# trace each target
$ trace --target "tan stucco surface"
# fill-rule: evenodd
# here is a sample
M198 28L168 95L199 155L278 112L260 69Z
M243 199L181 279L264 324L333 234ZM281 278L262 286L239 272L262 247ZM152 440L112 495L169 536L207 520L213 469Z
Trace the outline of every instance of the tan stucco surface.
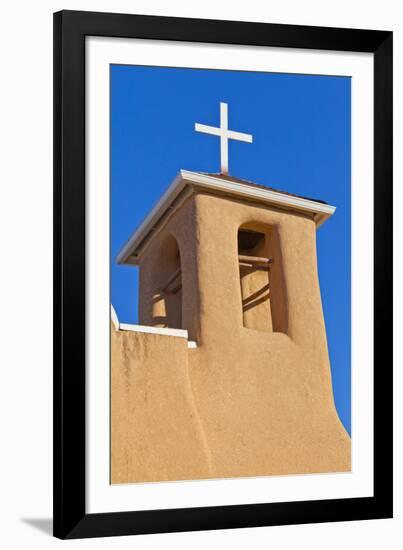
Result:
M131 332L116 331L112 324L111 331L111 382L111 483L117 483L209 477L211 473L211 460L195 405L188 372L187 341L183 338Z
M140 324L165 326L163 317L153 318L155 296L160 292L163 269L159 267L168 241L174 237L178 245L182 269L181 310L181 326L189 331L189 338L198 342L198 349L187 349L186 340L170 337L112 331L112 482L187 479L345 471L351 470L350 439L339 419L334 404L326 336L317 270L315 223L310 217L216 196L198 193L187 199L146 246L140 257ZM271 253L275 259L270 271L270 300L273 317L272 327L267 331L244 327L237 249L237 230L246 224L268 227L271 233Z

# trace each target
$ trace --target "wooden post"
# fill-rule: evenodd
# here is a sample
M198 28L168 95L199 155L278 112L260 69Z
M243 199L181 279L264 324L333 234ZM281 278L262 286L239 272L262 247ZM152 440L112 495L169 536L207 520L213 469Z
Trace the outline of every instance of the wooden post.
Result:
M171 276L168 280L164 287L160 290L162 290L162 292L171 293L175 293L179 290L176 287L172 290L171 291L167 288L181 275L181 267L179 267Z

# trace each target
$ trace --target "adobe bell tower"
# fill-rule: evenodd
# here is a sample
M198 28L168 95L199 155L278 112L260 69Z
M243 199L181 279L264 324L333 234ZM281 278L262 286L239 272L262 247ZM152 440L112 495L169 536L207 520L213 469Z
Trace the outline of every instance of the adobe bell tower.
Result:
M140 269L139 302L139 321L141 325L162 329L186 330L194 345L187 350L185 370L191 387L191 395L205 446L208 472L199 477L227 477L346 471L350 469L350 439L338 417L334 403L326 335L317 270L316 229L334 213L335 208L323 202L291 194L229 176L227 139L238 139L251 143L252 136L228 130L227 107L222 104L220 129L198 124L195 130L219 136L222 144L221 174L207 174L182 170L122 250L118 258L119 263L138 265ZM171 379L159 380L170 392L175 385ZM163 360L168 363L171 359L166 354Z

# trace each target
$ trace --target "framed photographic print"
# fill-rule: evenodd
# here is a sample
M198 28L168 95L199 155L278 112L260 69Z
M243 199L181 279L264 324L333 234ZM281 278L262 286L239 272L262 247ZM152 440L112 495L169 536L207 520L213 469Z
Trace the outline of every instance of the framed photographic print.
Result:
M384 518L392 516L392 32L64 11L54 15L54 264L55 268L54 395L54 536L69 538Z

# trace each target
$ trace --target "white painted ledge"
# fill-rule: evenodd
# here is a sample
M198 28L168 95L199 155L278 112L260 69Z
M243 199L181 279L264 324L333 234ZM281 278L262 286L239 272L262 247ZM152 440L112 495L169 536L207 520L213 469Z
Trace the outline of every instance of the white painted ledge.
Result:
M154 327L142 325L135 325L120 323L120 330L125 330L134 332L138 332L170 336L178 337L188 339L188 330L169 328L164 328Z
M118 317L115 310L113 306L111 304L111 319L114 325L115 329L115 330L119 330L119 322Z
M143 325L137 325L121 323L119 322L118 317L115 310L111 304L111 319L113 323L116 330L123 330L135 332L138 332L176 337L188 339L187 345L189 349L197 349L198 346L196 341L189 341L188 338L188 331L184 329L164 328L154 327Z

